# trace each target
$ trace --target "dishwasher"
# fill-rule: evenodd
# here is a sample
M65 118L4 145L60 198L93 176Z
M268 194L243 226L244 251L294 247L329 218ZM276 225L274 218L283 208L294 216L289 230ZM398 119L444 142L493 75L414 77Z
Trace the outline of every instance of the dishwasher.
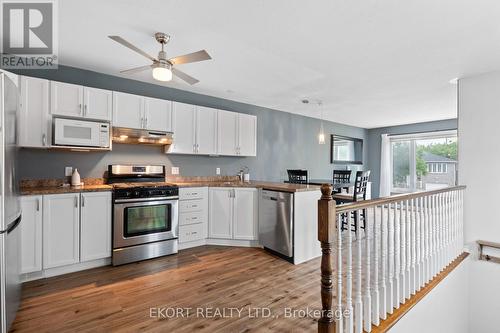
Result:
M261 192L259 200L259 239L262 246L267 250L287 260L292 261L294 253L293 248L293 221L294 197L293 193L276 191L264 189Z

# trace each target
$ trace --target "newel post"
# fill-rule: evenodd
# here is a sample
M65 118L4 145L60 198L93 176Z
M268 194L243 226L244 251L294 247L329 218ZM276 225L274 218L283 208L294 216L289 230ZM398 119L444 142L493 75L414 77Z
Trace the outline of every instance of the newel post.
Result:
M321 266L321 289L322 311L322 315L318 322L318 333L335 333L335 326L333 306L333 242L335 237L336 219L336 214L335 210L336 204L332 197L332 186L329 184L323 184L321 188L322 196L318 203L318 239L321 244L322 255Z

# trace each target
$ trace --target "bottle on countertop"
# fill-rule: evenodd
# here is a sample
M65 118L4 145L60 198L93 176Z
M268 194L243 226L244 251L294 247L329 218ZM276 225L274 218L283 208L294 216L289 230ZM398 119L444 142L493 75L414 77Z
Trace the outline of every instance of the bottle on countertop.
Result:
M75 168L72 174L71 181L71 185L74 186L80 186L81 184L81 178L77 168Z

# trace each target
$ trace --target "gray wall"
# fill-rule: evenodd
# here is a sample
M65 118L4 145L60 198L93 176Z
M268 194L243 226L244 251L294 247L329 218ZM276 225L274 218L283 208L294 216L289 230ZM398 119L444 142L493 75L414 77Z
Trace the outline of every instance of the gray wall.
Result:
M372 188L372 196L377 198L379 194L380 174L381 134L406 134L447 130L458 129L457 119L449 119L451 120L446 120L413 124L379 128L369 129L367 132L365 147L365 151L367 151L367 159L365 165L371 170Z
M330 164L329 141L324 145L319 145L316 140L321 121L316 119L237 102L136 81L60 65L58 70L45 70L17 71L18 74L45 78L53 80L165 99L250 114L257 116L257 157L220 157L173 155L165 155L159 147L114 144L112 153L84 153L22 149L20 153L20 178L60 178L64 176L64 166L77 167L83 177L101 177L109 164L118 163L145 163L166 165L170 174L170 166L179 166L181 175L187 176L204 175L214 175L216 167L220 167L223 175L233 175L243 166L250 167L251 179L275 181L280 181L286 178L286 168L301 168L308 169L310 178L330 178L334 166ZM367 130L330 122L324 122L325 133L343 135L365 139L364 161L367 157ZM363 166L352 166L353 171Z

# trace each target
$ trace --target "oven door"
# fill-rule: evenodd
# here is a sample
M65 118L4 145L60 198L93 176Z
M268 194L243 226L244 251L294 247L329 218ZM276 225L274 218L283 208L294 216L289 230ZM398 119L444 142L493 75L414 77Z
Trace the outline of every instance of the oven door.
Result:
M114 201L114 220L113 243L113 248L118 248L159 241L164 240L173 239L178 237L178 199L118 199Z

